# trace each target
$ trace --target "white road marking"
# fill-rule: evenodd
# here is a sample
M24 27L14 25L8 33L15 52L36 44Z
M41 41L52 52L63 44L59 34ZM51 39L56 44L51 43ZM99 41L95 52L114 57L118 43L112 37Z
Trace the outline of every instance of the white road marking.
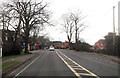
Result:
M70 66L73 67L80 67L78 66Z
M100 78L99 77L90 71L80 65L68 57L58 50L59 52L60 53L67 58L72 62L78 66L79 67L91 74L91 76L95 76L96 78ZM69 64L68 63L68 65L69 65ZM78 74L78 73L77 72L77 74Z
M59 55L57 51L56 52L57 54L60 58L70 69L78 78L82 78L70 65Z
M74 68L72 69L82 70L84 69L78 68Z
M12 76L10 75L14 73L19 69L17 67L17 69L10 73L8 76ZM23 64L21 67L20 65L20 68L24 66Z
M81 75L89 76L93 76L90 74L82 73L78 73Z
M29 64L22 70L17 74L12 78L14 78L18 76L20 74L25 70L38 59L41 55L38 56L38 57Z

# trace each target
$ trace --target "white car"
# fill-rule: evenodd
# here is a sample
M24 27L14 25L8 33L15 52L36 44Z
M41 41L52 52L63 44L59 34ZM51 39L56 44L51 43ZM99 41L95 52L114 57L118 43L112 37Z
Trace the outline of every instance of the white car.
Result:
M49 49L49 51L54 51L54 47L52 46L50 46Z

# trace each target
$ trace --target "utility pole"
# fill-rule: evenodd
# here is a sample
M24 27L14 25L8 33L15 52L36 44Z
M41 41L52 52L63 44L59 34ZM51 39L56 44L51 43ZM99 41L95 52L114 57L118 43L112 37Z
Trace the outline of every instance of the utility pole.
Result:
M118 35L120 38L120 0L118 3Z
M115 6L113 6L113 52L115 56Z

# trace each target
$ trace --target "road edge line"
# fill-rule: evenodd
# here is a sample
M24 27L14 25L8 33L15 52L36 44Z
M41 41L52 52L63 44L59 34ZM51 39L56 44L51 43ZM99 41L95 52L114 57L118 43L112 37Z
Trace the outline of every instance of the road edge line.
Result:
M25 70L38 59L41 55L41 54L29 64L23 69L12 78L15 78Z

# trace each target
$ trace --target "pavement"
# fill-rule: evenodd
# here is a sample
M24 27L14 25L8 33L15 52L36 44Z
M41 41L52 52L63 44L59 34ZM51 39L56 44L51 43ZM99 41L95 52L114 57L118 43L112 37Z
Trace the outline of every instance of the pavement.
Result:
M24 61L29 59L36 55L37 54L43 50L33 50L35 51L30 51L31 54L24 55L13 58L5 60L2 61L2 63L10 62L13 61L17 61L24 62ZM38 53L38 51L39 51L39 52Z
M5 63L13 61L18 61L23 62L28 59L34 56L34 54L26 54L28 55L24 55L13 58L2 61L2 63Z
M120 58L118 56L106 55L103 54L103 56L107 57L116 62L120 64Z

